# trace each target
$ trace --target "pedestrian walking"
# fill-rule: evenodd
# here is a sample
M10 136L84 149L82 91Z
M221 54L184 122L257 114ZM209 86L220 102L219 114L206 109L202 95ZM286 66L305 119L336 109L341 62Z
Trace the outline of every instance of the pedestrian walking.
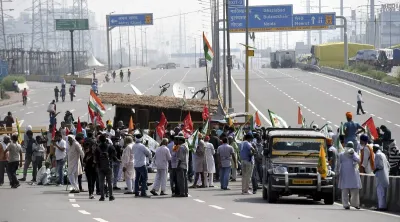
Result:
M229 138L225 137L222 140L222 145L218 147L217 152L217 153L219 157L220 173L220 177L221 189L224 190L230 190L228 187L229 182L229 178L231 170L231 162L232 158L235 166L236 164L235 152L232 146L228 145L228 139Z
M99 187L101 195L99 201L104 201L105 199L104 195L105 191L104 187L105 181L107 182L107 186L109 193L109 201L113 201L115 199L113 195L112 180L112 162L115 158L115 151L114 147L110 144L109 144L105 135L104 134L99 136L99 141L100 143L98 147L95 152L95 161L97 165L97 168L99 180Z
M78 176L82 174L83 171L81 162L80 157L85 155L84 154L84 153L81 146L78 141L79 141L83 138L80 135L76 136L76 140L72 135L68 135L67 139L69 144L68 151L68 176L70 183L73 188L70 193L79 193L80 191L78 183Z
M11 142L7 147L5 151L5 153L9 155L9 159L7 167L7 173L10 182L11 188L17 188L21 185L20 184L16 176L16 173L19 167L17 166L22 167L23 158L22 155L22 148L20 144L18 144L18 135L12 135L11 138Z
M0 142L0 185L1 187L4 183L4 177L6 171L7 173L7 168L9 155L5 152L9 143L10 143L10 139L8 136L4 136L2 142Z
M364 112L362 104L364 103L361 90L358 90L357 99L357 115L360 115L360 111L363 113L361 114L365 114L365 110Z

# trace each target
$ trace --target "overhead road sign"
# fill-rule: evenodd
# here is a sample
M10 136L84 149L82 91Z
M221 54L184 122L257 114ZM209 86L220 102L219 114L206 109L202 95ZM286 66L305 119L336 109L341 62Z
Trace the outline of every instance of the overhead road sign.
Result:
M108 19L109 27L126 26L136 26L153 25L153 13L144 13L142 14L113 14L108 16L109 20Z
M335 12L331 12L329 13L321 13L299 14L294 14L293 17L293 27L296 31L307 30L318 30L335 29L336 27L336 14Z
M57 19L55 20L56 24L56 30L64 31L69 30L89 30L89 23L88 19Z
M245 5L245 0L228 0L228 7L244 7Z
M264 6L249 6L249 31L252 32L279 31L293 26L293 18L292 20L293 12L293 5L268 5ZM245 32L246 28L246 7L233 7L228 10L229 27L231 32Z
M269 6L249 6L249 32L263 32L286 31L322 30L332 29L336 29L336 12L301 14L293 14L293 5L281 5ZM234 8L229 8L228 12L229 26L230 31L240 33L246 31L246 12L245 7L236 7Z

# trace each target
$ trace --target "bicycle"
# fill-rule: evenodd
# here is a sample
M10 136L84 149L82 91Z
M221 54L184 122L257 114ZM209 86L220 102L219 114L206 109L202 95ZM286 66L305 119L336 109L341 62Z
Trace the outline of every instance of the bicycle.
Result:
M160 87L161 91L159 95L160 96L164 94L170 86L170 83L167 83L161 86Z

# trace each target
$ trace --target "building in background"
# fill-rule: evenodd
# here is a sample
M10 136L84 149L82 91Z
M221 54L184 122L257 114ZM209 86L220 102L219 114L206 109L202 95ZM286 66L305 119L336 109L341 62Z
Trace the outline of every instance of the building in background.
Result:
M377 19L378 27L377 27L379 35L377 39L379 40L379 44L381 48L386 48L395 45L400 44L400 3L394 3L392 4L382 4L380 12L379 19Z

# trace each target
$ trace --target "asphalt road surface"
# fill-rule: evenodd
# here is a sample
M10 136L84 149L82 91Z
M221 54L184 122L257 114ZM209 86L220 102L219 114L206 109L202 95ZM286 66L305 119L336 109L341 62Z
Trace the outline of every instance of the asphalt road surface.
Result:
M100 203L96 200L89 200L87 193L71 195L63 187L43 186L32 186L25 183L18 189L11 189L7 186L0 187L0 221L16 222L21 221L56 221L60 222L79 221L120 222L136 220L155 221L184 221L201 222L205 220L214 221L228 221L232 222L249 220L289 222L296 221L318 222L357 221L374 221L396 222L400 221L400 216L366 210L354 210L346 211L338 204L328 205L301 198L284 198L277 204L268 204L261 198L261 192L255 195L245 196L241 195L240 182L230 183L231 191L222 191L217 187L213 188L190 190L190 198L153 197L149 199L137 198L117 192L115 202L104 202ZM251 111L259 110L264 124L268 124L269 118L266 118L268 108L280 115L291 125L295 126L297 118L297 106L302 105L303 112L308 122L314 121L321 126L329 120L334 126L343 121L345 111L355 111L354 104L358 85L330 78L320 74L313 74L293 69L264 69L259 71L253 70L250 75L250 87ZM206 86L205 69L201 68L165 70L152 70L144 68L133 69L131 82L144 94L157 95L160 91L159 86L168 82L172 85L164 95L171 96L173 83L180 82L197 90ZM53 99L53 88L58 84L30 82L29 100L27 107L17 104L0 108L2 118L9 110L22 121L22 125L43 126L48 124L47 104ZM373 113L377 125L384 124L391 128L394 136L398 135L399 129L396 122L400 119L394 115L399 108L399 100L361 87L364 93L365 105L368 115L354 117L361 122ZM87 121L87 104L90 86L78 86L75 101L58 102L57 109L63 113L68 109L77 117ZM236 112L244 111L244 72L233 71L234 82L232 86L233 104ZM105 92L133 93L129 83L125 81L121 83L118 78L116 82L103 83L100 76L99 90ZM107 104L106 119L114 116L113 108ZM123 182L119 187L125 187ZM154 174L149 175L154 179Z
M385 125L392 131L392 137L398 140L400 139L400 119L398 115L400 108L400 99L392 97L357 84L332 77L324 74L307 72L296 69L261 69L259 70L251 70L250 75L250 111L253 112L258 109L261 114L261 119L265 124L270 125L270 121L268 115L268 109L281 116L291 127L298 127L297 120L297 107L300 106L307 123L310 124L314 121L320 127L327 123L331 125L334 129L338 127L341 122L346 122L345 113L349 111L353 113L354 120L361 124L365 122L368 118L372 116L376 126ZM244 96L245 84L243 71L239 72L235 70L232 75L233 79L233 93L235 111L244 111ZM364 115L356 115L356 99L358 89L362 90L364 102L363 107L367 113Z

